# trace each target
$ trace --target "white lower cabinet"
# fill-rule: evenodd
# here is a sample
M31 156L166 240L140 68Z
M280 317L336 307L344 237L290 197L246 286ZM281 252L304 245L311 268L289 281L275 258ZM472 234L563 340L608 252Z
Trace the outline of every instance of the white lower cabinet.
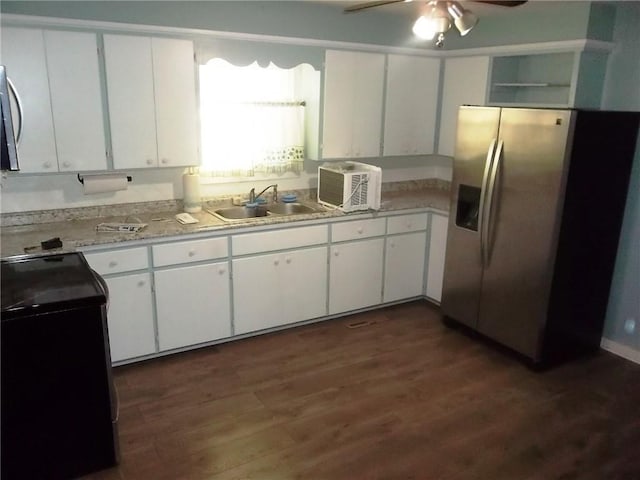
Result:
M428 265L425 295L429 298L439 302L441 299L443 283L445 253L446 249L448 222L448 217L441 215L432 214L429 247Z
M327 246L233 259L234 334L242 334L311 319L326 315Z
M149 264L147 246L101 251L83 252L91 268L104 277L109 290L109 303L107 317L110 348L112 362L118 362L156 353L156 342L151 275L148 271Z
M381 297L383 278L383 267L384 237L366 240L333 245L330 250L329 306L329 315L367 307L381 303Z
M116 362L155 353L156 352L151 281L150 274L146 272L137 274L118 276L105 279L109 289L109 306L107 318L112 362Z
M124 362L230 337L347 312L425 295L431 300L440 301L441 296L448 221L447 216L422 212L306 226L235 234L231 238L219 236L130 247L87 251L85 256L90 266L105 278L110 292L108 323L112 362ZM428 250L428 258L425 275L425 255Z
M231 336L230 299L228 261L215 263L187 266L156 271L154 273L157 313L158 335L159 347L160 351L189 346Z
M423 295L423 287L424 267L426 248L426 233L420 232L391 236L386 239L385 272L383 302L390 302Z

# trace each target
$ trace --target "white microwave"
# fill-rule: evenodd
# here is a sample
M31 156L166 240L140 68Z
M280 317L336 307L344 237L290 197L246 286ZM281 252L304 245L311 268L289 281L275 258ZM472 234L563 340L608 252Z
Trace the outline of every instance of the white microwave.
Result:
M318 204L339 208L345 212L371 209L380 210L381 183L382 177L381 168L358 162L345 161L336 163L328 163L318 168Z

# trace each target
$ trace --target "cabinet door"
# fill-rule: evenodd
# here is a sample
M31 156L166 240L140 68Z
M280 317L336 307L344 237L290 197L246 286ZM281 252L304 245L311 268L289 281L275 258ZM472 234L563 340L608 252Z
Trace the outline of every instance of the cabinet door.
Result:
M355 77L352 82L352 94L355 100L355 109L352 114L353 129L352 138L352 157L376 157L380 156L382 117L384 74L385 59L383 54L358 53L355 60Z
M137 274L110 278L105 279L109 289L109 307L107 315L111 356L112 363L153 353L156 351L150 273Z
M230 336L231 332L228 262L190 266L159 271L154 272L156 296L159 347L160 351L192 345Z
M330 250L329 314L334 314L366 307L381 303L384 238L333 245Z
M384 72L384 55L367 53L327 50L325 58L323 133L323 158L371 157L380 155L380 142Z
M426 247L426 232L421 232L388 237L386 241L385 276L383 302L389 302L423 295L424 270Z
M21 99L24 110L24 117L22 127L22 137L18 147L18 152L21 172L28 173L57 172L58 166L49 88L43 30L4 27L1 30L1 44L2 62L7 68L7 75L13 83ZM17 110L12 107L12 115L16 122L18 117Z
M462 104L479 105L484 105L486 100L489 68L489 56L484 56L471 57L451 58L445 60L444 71L438 152L441 155L454 156L458 109Z
M158 154L157 150L151 39L146 37L115 35L104 35L104 49L113 155L113 161L115 169L151 167L158 165Z
M444 266L447 236L448 222L448 218L440 215L432 215L427 269L426 292L426 296L439 302L441 299L443 284Z
M197 113L195 85L195 71L193 42L186 40L152 38L152 49L154 88L156 111L156 119L158 154L159 165L171 167L178 166L195 165L199 164L198 150Z
M44 31L51 98L51 104L55 129L55 136L58 155L58 166L60 171L103 170L107 168L102 101L96 35L92 33Z
M326 314L327 247L320 247L311 249L286 252L249 257L233 260L234 312L234 334L240 334L260 330L319 317Z
M440 59L435 59L398 55L388 55L383 154L387 156L433 154L436 125L440 63Z

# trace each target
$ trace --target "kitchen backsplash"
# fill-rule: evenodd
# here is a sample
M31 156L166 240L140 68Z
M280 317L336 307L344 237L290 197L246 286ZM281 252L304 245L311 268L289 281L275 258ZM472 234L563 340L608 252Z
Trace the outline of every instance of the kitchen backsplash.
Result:
M182 211L182 200L162 200L160 201L124 203L84 207L68 208L7 213L0 214L0 226L8 226L25 225L111 216L133 216L143 213L175 211ZM429 189L434 190L448 190L451 182L435 178L430 179L424 179L382 183L382 193ZM293 193L301 200L317 200L317 189L307 189L281 190L280 194ZM223 203L229 203L233 197L229 195L203 197L202 202L210 206Z

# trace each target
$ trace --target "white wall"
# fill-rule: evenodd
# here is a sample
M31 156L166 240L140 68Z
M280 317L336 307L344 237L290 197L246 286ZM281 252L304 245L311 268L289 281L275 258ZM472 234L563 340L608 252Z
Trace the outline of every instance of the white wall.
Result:
M612 350L640 363L640 138L632 172L609 304L604 334L606 340L613 342ZM615 50L610 57L603 95L603 109L640 111L640 33L638 29L640 24L640 2L617 2L617 9L614 33Z

